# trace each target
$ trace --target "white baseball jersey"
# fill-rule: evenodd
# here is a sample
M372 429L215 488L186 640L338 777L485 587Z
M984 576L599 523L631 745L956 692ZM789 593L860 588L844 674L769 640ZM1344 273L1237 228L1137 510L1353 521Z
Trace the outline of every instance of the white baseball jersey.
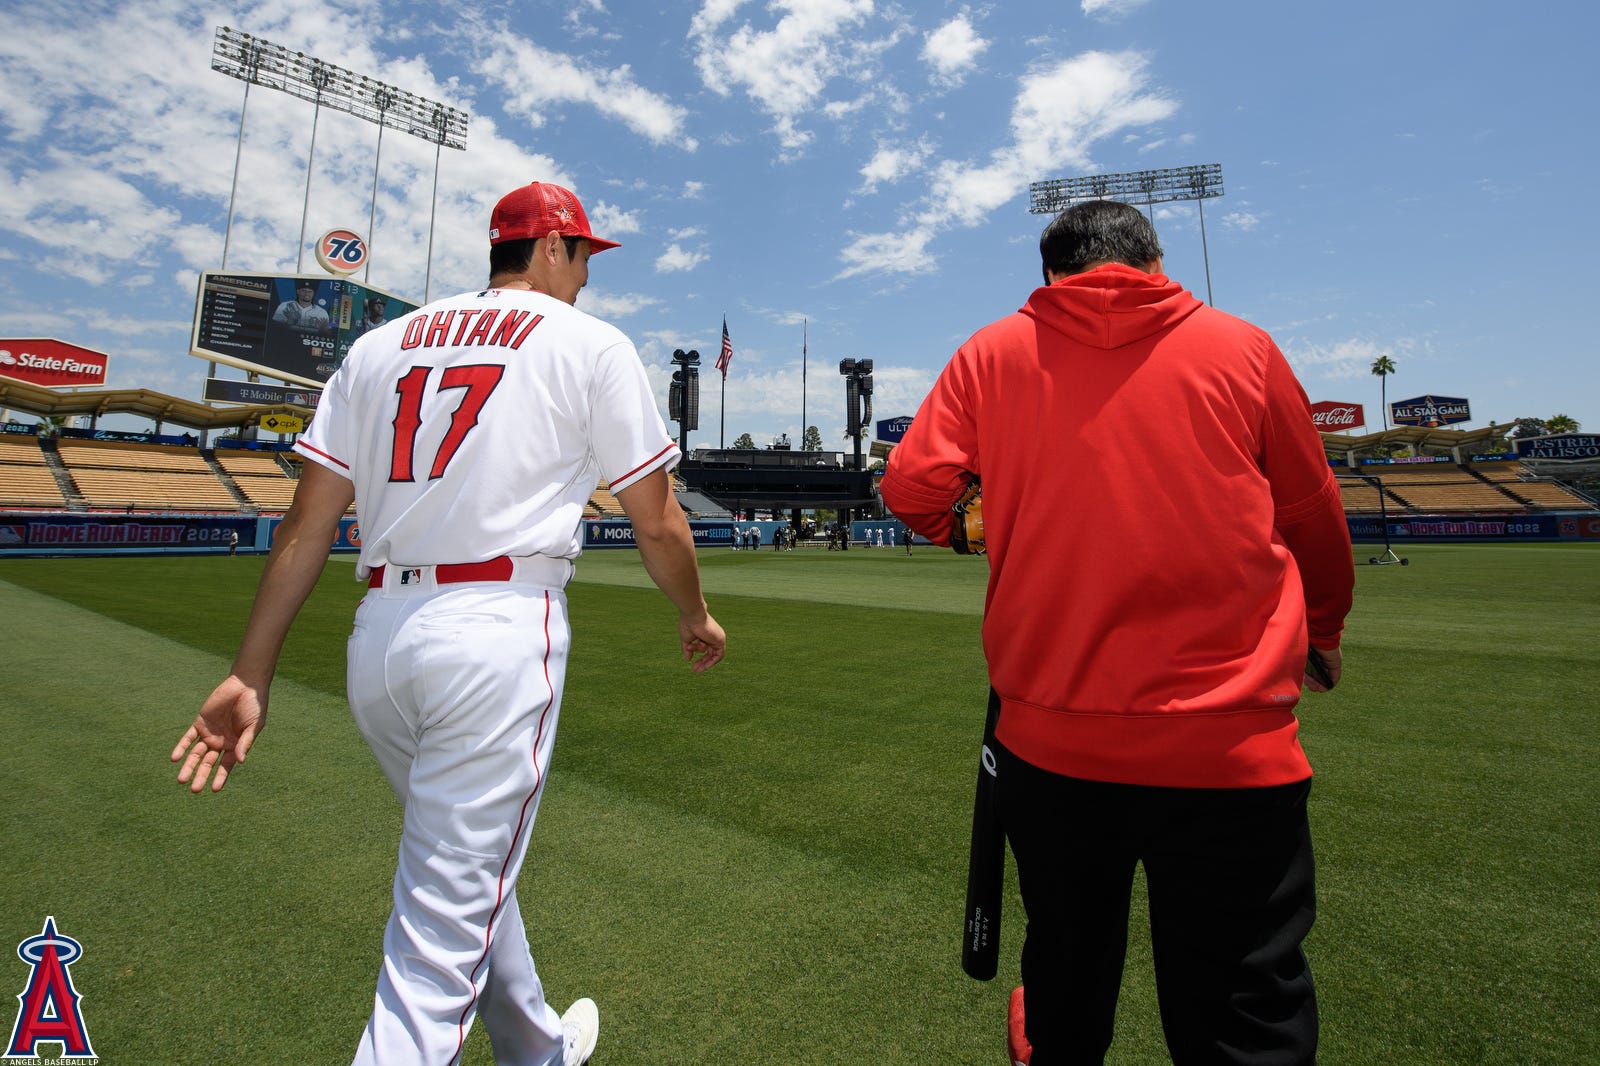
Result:
M547 1005L527 941L515 888L553 752L570 637L563 585L581 545L578 535L584 505L602 474L617 491L678 460L632 343L614 328L544 293L492 289L443 299L362 336L327 385L311 428L295 445L301 455L352 479L362 529L361 572L386 567L358 608L348 650L347 692L354 719L404 806L404 825L374 1009L353 1060L359 1066L399 1063L457 1064L475 1016L484 1020L497 1062L541 1066L563 1061L562 1019ZM509 576L444 581L442 565L481 563L502 556L518 558Z
M361 573L379 566L480 562L504 555L574 558L581 552L580 527L583 508L601 476L618 492L657 468L672 468L681 455L661 419L635 347L621 331L551 296L530 291L490 289L435 302L360 338L326 387L315 420L294 447L300 454L354 480L361 527Z

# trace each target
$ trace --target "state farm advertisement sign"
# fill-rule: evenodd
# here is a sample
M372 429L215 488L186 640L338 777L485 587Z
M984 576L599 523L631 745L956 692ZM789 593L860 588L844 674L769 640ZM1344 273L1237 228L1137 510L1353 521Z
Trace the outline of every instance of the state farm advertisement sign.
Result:
M0 375L47 387L105 384L108 355L78 346L52 339L0 339Z
M1311 410L1314 423L1319 432L1341 432L1365 425L1363 408L1361 404L1335 401L1323 401L1312 404Z

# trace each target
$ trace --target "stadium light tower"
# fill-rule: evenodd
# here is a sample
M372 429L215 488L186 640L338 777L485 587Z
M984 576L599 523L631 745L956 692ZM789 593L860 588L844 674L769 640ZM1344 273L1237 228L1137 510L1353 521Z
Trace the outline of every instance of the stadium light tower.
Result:
M1166 169L1091 175L1075 178L1045 180L1030 184L1030 212L1037 214L1057 214L1076 203L1089 200L1110 199L1144 203L1153 223L1153 204L1157 202L1195 201L1199 209L1208 303L1213 305L1202 200L1223 195L1221 164L1205 164Z
M698 430L699 384L699 372L700 354L697 349L686 350L674 349L671 361L677 369L673 370L669 390L669 420L679 423L679 449L684 455L688 454L687 440L689 431Z
M436 151L425 290L431 289L431 259L440 154L443 147L461 150L466 145L467 113L223 25L216 30L211 68L246 83L222 264L226 268L249 88L253 84L275 89L315 105L297 269L303 256L317 118L324 105L379 125L378 157L381 161L382 131L387 125L436 144ZM376 159L369 221L367 271L369 277L378 174Z
M871 430L873 381L872 377L873 359L847 359L840 360L839 373L846 378L846 394L847 412L846 435L854 437L855 469L860 470L862 466L862 435Z

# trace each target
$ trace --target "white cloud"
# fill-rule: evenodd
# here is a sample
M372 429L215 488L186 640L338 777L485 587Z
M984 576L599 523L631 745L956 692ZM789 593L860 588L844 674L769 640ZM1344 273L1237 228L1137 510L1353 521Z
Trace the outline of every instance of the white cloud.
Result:
M1224 215L1222 220L1225 226L1231 229L1248 232L1255 229L1260 221L1260 216L1254 213L1240 210L1228 213Z
M946 159L934 165L929 195L905 209L901 232L858 235L841 253L845 266L839 278L874 272L909 272L926 268L929 243L937 234L953 228L969 228L982 224L994 210L1026 191L1029 181L1064 170L1092 171L1091 146L1130 127L1141 127L1164 121L1177 111L1177 103L1148 84L1146 57L1139 53L1088 52L1027 73L1020 81L1009 122L1011 142L993 151L986 163Z
M1146 4L1149 0L1082 0L1081 9L1086 16L1106 21L1117 19L1129 14Z
M682 194L683 198L688 199L699 199L703 194L705 187L705 182L691 180L684 183Z
M498 85L505 94L504 107L508 114L523 116L535 127L545 124L547 109L569 103L586 104L657 144L672 144L693 152L698 143L683 130L687 112L663 96L638 85L628 64L609 70L543 48L526 39L508 35L494 37L495 45L478 63L479 72Z
M930 225L921 225L900 233L852 234L853 240L839 253L846 266L839 277L871 273L910 273L926 268L929 260L927 246L934 236L934 228Z
M635 314L654 309L661 304L656 298L640 294L616 294L590 291L588 287L580 294L578 306L587 313L606 320L623 319Z
M628 211L604 201L597 201L587 212L591 221L593 232L600 236L609 238L621 234L638 233L643 230L637 211Z
M865 178L861 191L874 192L878 184L897 182L919 171L932 152L932 145L924 138L912 145L892 145L881 142L873 156L858 172Z
M954 87L960 85L967 73L976 66L977 59L989 48L989 42L978 36L970 20L969 14L964 8L961 13L926 36L920 57L932 67L932 79L937 85Z
M659 273L683 272L693 270L708 258L708 254L702 250L687 250L673 242L656 261L655 270Z
M1419 349L1416 341L1410 338L1397 338L1382 342L1369 338L1346 338L1323 342L1314 342L1296 338L1285 340L1281 346L1286 358L1299 377L1327 380L1355 381L1371 377L1371 363L1380 356L1387 356L1399 363Z
M747 22L729 32L725 26L742 4L742 0L706 0L693 18L689 35L695 49L697 66L704 86L725 97L739 88L773 119L772 129L786 155L798 154L815 136L798 124L818 103L832 80L857 74L877 54L882 42L856 43L852 35L874 12L874 0L771 0L768 10L781 16L770 30L757 30Z

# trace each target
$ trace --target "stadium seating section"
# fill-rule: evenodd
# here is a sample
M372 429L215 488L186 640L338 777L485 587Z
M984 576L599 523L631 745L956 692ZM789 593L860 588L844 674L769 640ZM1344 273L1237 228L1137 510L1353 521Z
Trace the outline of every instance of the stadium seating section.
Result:
M65 506L66 500L36 440L30 437L0 437L0 506L59 509Z
M1595 510L1594 505L1555 482L1526 480L1518 462L1476 464L1469 466L1446 464L1399 465L1366 468L1366 472L1380 478L1384 495L1381 506L1392 512L1425 513L1476 513ZM1345 476L1339 483L1345 513L1375 513L1381 510L1377 486Z
M54 445L61 466L54 469L46 448L32 437L0 437L0 506L36 509L142 510L281 513L289 508L302 462L295 453L218 449L209 456L189 447L60 439ZM1512 513L1536 511L1594 511L1595 505L1554 481L1533 479L1516 461L1471 464L1399 464L1363 469L1381 480L1381 491L1375 484L1342 473L1338 484L1345 513ZM623 519L625 511L604 482L591 494L583 516L592 519ZM65 491L58 473L64 473L77 492ZM674 475L674 488L683 488Z
M599 517L610 518L625 518L625 513L620 503L611 491L607 483L602 482L591 495L589 505L599 513Z
M0 507L59 510L65 508L95 511L184 511L252 513L282 513L290 507L302 462L295 453L219 449L212 453L215 464L194 447L60 439L53 444L60 471L76 491L65 493L46 451L35 437L0 436ZM596 489L584 510L584 517L593 519L625 517L620 504L604 483ZM229 490L229 480L239 493Z

